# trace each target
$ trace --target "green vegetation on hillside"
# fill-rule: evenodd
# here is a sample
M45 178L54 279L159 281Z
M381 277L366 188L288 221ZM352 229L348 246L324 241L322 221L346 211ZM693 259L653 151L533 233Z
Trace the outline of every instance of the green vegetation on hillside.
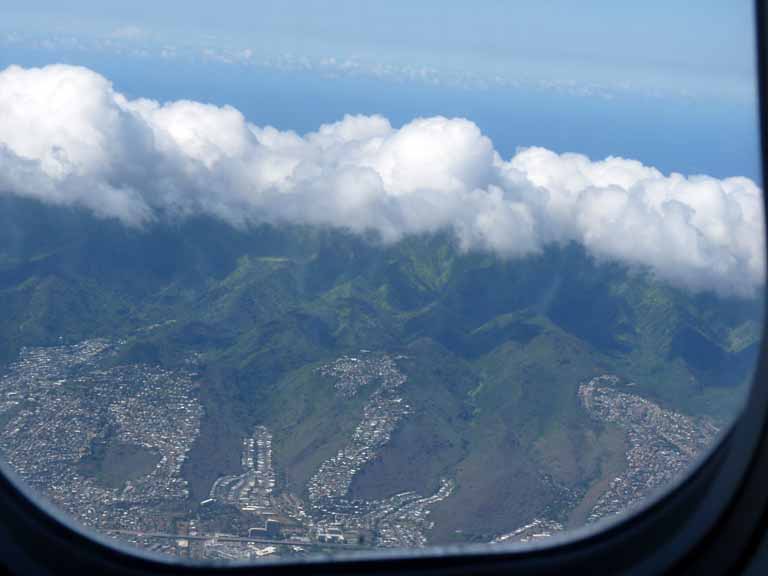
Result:
M760 336L762 302L691 293L657 282L649 272L595 260L578 245L555 246L523 259L503 259L487 254L461 253L447 233L408 238L391 246L341 231L297 226L259 226L238 230L212 220L189 220L132 229L70 209L45 207L26 200L0 198L6 225L0 233L0 366L14 359L22 346L56 344L100 336L123 338L122 349L112 362L176 364L196 352L201 365L200 395L205 411L200 436L183 468L194 500L203 500L216 477L239 472L240 442L256 424L265 423L274 433L275 460L281 485L299 494L319 464L337 451L358 421L369 390L342 402L315 368L322 363L363 348L402 354L399 367L409 378L402 391L414 411L395 432L389 445L353 479L352 497L384 498L406 490L432 494L443 476L456 480L456 492L433 509L434 541L485 539L544 513L560 518L576 493L588 496L620 469L621 434L595 422L578 406L577 389L585 380L604 373L616 374L639 393L677 411L707 416L722 425L736 412L753 368ZM152 458L130 447L107 447L83 466L109 483L122 482L149 466Z

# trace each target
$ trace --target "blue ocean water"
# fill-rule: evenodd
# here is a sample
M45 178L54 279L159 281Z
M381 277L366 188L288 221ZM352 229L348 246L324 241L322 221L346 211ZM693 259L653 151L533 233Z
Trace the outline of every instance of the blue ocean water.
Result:
M87 66L111 79L117 89L131 97L147 97L164 101L181 98L237 107L251 122L304 133L315 130L322 123L335 121L347 114L383 114L397 127L416 117L438 115L467 118L478 124L505 159L514 154L517 147L538 145L560 152L579 152L597 160L611 155L637 159L666 173L707 174L717 177L744 176L760 181L758 118L754 104L749 102L621 93L609 99L599 95L574 94L563 90L536 88L473 88L429 85L421 82L346 76L332 78L314 71L283 71L236 64L83 53L53 54L49 51L27 49L0 53L0 69L10 64L29 66L60 62Z

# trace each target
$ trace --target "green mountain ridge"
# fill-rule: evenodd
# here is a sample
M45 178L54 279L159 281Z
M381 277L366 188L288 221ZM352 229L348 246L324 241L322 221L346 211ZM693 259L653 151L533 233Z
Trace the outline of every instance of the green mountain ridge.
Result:
M580 245L555 245L524 259L503 259L490 254L460 252L449 233L407 238L390 246L343 231L288 225L236 229L206 218L154 224L138 231L71 209L0 196L0 312L0 365L14 361L22 346L44 346L102 336L124 339L115 364L146 363L174 366L195 352L203 365L200 392L205 414L200 434L183 469L195 501L203 500L218 476L239 473L240 441L259 423L272 429L280 485L300 494L318 464L337 451L356 424L371 390L364 390L352 401L339 401L316 367L362 348L405 356L398 364L407 378L402 393L414 412L399 425L387 446L353 478L350 496L367 499L385 498L406 490L434 494L442 477L456 479L455 493L432 508L433 542L486 540L542 515L573 523L575 502L620 470L621 431L595 422L579 405L578 388L584 381L608 372L633 385L633 391L665 407L725 425L739 407L756 361L763 302L691 293L656 281L650 272L594 260Z

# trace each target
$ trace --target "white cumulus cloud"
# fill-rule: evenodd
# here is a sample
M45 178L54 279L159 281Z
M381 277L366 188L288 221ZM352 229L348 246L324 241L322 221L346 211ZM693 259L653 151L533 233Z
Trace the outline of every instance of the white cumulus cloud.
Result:
M130 100L115 90L107 79L85 68L56 65L33 70L12 66L0 72L0 193L36 198L49 203L85 207L100 216L118 218L127 225L139 226L159 218L208 214L240 227L253 222L296 222L337 226L359 232L376 231L384 241L394 242L406 235L452 229L464 250L490 250L509 258L535 253L550 243L576 241L599 257L647 268L663 279L685 287L731 295L751 295L764 281L762 190L750 179L664 174L637 161L611 157L598 162L577 154L558 154L542 148L525 148L506 161L474 123L465 119L419 118L397 129L381 116L350 116L305 135L250 124L237 109L184 101L162 104L148 99Z

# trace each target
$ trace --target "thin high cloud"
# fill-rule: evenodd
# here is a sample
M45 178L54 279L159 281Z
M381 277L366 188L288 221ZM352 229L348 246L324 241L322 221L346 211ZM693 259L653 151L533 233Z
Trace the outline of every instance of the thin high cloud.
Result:
M133 25L124 25L114 29L109 35L110 38L121 40L136 40L146 36L146 31L140 27Z
M375 231L386 242L395 242L407 235L451 229L464 250L490 250L504 257L521 257L537 252L550 243L577 241L598 257L648 268L659 277L680 286L730 295L750 295L765 281L761 190L748 178L717 179L704 176L665 175L636 161L616 157L597 162L576 154L558 154L542 148L524 148L508 160L502 159L476 125L466 119L419 118L397 129L381 116L350 116L305 135L249 124L238 110L185 101L162 104L146 99L130 100L114 90L105 78L84 68L57 65L38 69L11 67L0 73L0 193L36 198L52 204L84 206L98 216L116 218L133 227L160 219L205 214L241 227L258 222L293 222L337 226L361 233Z
M242 44L222 48L220 38L215 42L207 36L192 42L178 43L172 40L164 41L163 36L155 31L126 24L97 37L57 32L43 35L27 31L0 32L0 44L17 49L43 49L49 52L52 58L59 58L63 52L78 56L85 54L109 55L119 58L129 58L175 60L186 63L215 63L220 65L245 67L253 71L276 71L295 74L314 73L327 80L347 78L478 90L495 89L532 91L609 100L628 95L635 97L688 99L700 96L706 97L706 93L681 87L649 85L633 81L629 78L598 81L563 77L542 79L522 69L483 73L460 67L438 67L424 63L400 64L341 53L323 56L261 50ZM751 102L755 93L750 85L734 90L731 96ZM726 84L729 89L736 85ZM722 93L723 85L717 88Z

